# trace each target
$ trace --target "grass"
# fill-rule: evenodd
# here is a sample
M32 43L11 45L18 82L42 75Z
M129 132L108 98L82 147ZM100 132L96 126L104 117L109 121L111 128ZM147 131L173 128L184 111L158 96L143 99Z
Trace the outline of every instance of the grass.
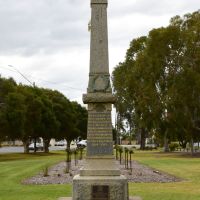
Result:
M132 184L134 183L129 184L130 192L131 195L137 195L141 196L145 200L200 200L200 158L193 158L187 155L178 153L168 153L168 154L156 152L138 152L134 155L134 159L144 164L157 169L168 173L184 179L184 181L176 183L148 183Z
M145 152L137 151L133 156L134 159L146 165L166 172L184 179L184 182L172 183L129 183L129 191L130 195L143 197L143 200L200 200L200 158L192 158L189 156L184 156L180 154L171 153L167 154L156 152ZM53 164L65 159L65 152L57 152L49 154L40 153L27 155L25 154L0 154L0 200L57 200L58 197L67 196L71 196L72 186L70 185L22 185L21 181L27 177L31 176L41 171L45 167Z
M59 197L64 196L71 196L71 185L42 185L44 186L38 185L22 185L21 182L25 178L33 175L44 169L45 166L54 164L60 161L65 159L65 153L60 153L46 154L40 153L42 154L32 154L28 155L22 154L1 154L0 159L0 200L55 200Z

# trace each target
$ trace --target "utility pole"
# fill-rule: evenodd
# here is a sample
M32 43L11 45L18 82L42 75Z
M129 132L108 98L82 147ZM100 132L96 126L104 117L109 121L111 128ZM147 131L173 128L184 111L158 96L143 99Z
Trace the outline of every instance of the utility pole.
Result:
M33 88L35 88L35 82L31 82L28 78L15 67L12 65L7 65L12 68L23 77L26 81L30 83ZM37 150L36 142L37 138L34 137L34 152L38 151Z
M34 87L35 87L35 82L32 82L23 74L15 67L12 65L7 65L12 68L18 73L28 82Z

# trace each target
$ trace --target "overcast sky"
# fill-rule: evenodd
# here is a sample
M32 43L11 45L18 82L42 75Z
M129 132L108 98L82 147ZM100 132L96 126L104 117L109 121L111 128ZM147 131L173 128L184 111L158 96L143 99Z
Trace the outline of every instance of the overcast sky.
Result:
M89 51L90 35L88 31L88 23L90 19L90 0L0 0L0 74L4 77L12 77L18 82L29 84L16 70L17 69L28 78L31 82L35 82L36 86L59 90L72 100L76 100L82 104L82 94L86 92L88 79L89 61ZM152 28L156 28L168 25L170 18L176 15L181 15L200 9L200 0L109 0L108 8L109 42L110 66L110 73L113 69L120 61L123 61L125 54L131 40L143 35L147 35ZM9 68L8 64L14 66Z

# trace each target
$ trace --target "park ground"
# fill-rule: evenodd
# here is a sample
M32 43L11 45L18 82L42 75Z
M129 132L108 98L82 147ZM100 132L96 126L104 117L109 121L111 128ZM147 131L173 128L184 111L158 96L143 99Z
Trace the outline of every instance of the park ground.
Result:
M183 153L167 153L167 154L156 151L136 151L132 158L146 165L184 179L182 182L166 183L129 183L129 192L131 196L139 196L143 197L143 200L200 200L200 158L197 156L192 158L189 154ZM48 154L40 153L27 155L22 153L14 154L0 154L0 200L57 200L58 197L65 196L71 196L72 190L72 185L25 185L21 184L22 180L36 174L47 166L49 166L64 160L66 156L64 152L60 151Z

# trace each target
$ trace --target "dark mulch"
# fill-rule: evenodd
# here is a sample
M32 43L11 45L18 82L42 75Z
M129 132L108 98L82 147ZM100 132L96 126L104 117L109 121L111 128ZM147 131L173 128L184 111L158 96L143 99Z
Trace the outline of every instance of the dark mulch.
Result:
M174 176L154 169L143 165L139 163L136 161L132 161L132 169L126 169L125 170L124 165L120 165L118 161L115 162L118 164L122 174L127 177L127 178L129 182L142 183L157 182L161 183L174 182L179 182L184 180L182 179ZM54 184L67 184L67 183L71 184L73 179L73 176L80 173L79 172L80 168L84 165L84 160L80 160L82 161L78 161L78 165L75 166L74 160L73 162L72 160L70 173L65 173L66 165L66 163L64 162L59 163L53 166L48 169L48 176L44 177L44 171L41 171L38 175L34 176L22 181L23 184L35 184L39 185Z

